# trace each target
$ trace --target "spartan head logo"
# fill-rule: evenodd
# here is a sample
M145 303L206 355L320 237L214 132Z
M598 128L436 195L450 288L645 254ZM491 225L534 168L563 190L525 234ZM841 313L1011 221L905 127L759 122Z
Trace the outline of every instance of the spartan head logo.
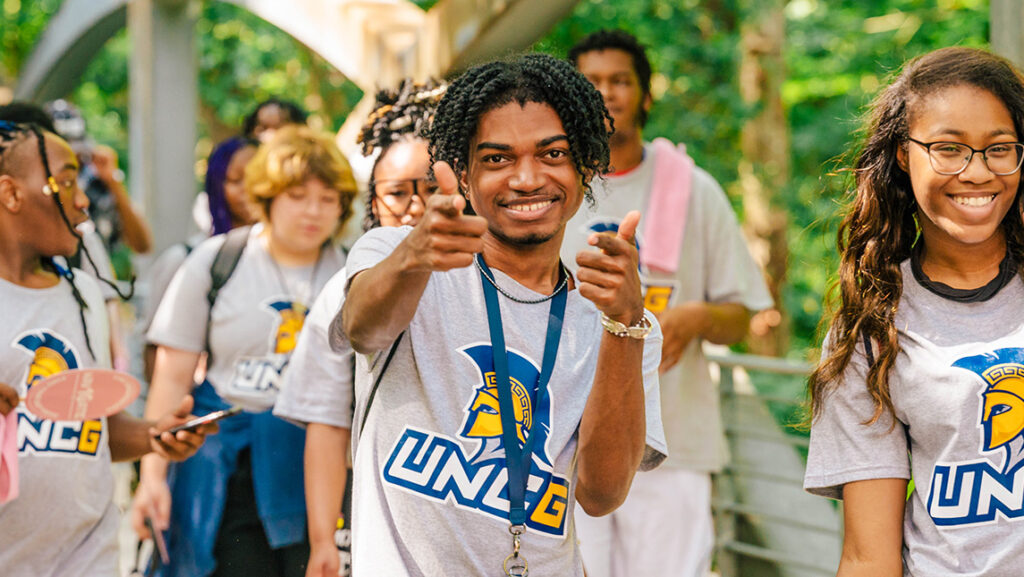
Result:
M1024 349L999 349L993 353L960 359L953 366L969 369L979 375L987 385L981 395L982 407L980 424L983 430L983 439L982 450L987 451L1005 450L1006 456L1003 473L1007 472L1021 461L1024 450Z
M26 374L25 381L26 388L30 387L37 381L70 369L78 368L77 356L69 343L49 331L39 330L24 334L17 339L15 346L19 347L33 355L33 359Z
M480 448L471 460L475 462L485 459L504 458L501 435L503 431L498 400L497 381L493 364L492 347L488 344L467 347L460 350L478 367L482 383L477 387L466 409L467 413L459 435L465 439L480 439ZM528 433L538 434L537 440L534 445L535 456L550 467L550 460L547 455L546 444L550 430L550 397L540 405L535 406L539 369L528 359L510 349L507 353L516 433L520 446L524 443Z
M982 422L985 432L985 448L990 451L1003 446L1021 435L1024 430L1024 365L1018 364L997 365L981 374L989 385L983 395L984 401Z
M291 352L295 347L299 334L303 327L306 315L308 311L303 305L287 300L275 300L264 305L272 312L279 316L279 323L272 342L273 353L286 354Z

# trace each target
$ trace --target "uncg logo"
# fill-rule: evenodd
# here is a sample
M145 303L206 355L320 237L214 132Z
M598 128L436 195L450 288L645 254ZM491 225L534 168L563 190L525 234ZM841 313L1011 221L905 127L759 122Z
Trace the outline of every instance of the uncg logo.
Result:
M1024 464L1024 348L1005 348L989 353L958 359L952 366L968 370L976 374L983 386L979 391L979 421L980 437L979 452L1002 456L1002 463L997 467L990 458L980 458L958 463L939 463L934 467L928 501L928 510L937 525L956 526L992 522L998 516L1013 520L1024 517L1024 475L1021 471Z
M264 357L244 357L237 361L230 388L247 394L264 393L280 390L283 371L298 340L308 311L302 304L287 300L273 299L263 303L263 310L273 315L278 323L270 339L270 354Z
M103 420L73 421L52 421L39 418L29 412L23 405L18 406L19 452L96 456L103 434ZM40 380L67 370L79 368L77 354L67 340L47 330L38 330L24 333L16 338L14 346L33 356L26 373L24 381L26 391Z
M461 440L407 426L393 448L383 470L384 481L420 496L441 502L450 502L461 508L478 512L508 523L507 465L501 437L503 431L497 397L497 383L493 366L492 348L488 343L465 347L459 350L478 369L480 381L469 398L458 436ZM539 371L533 362L517 352L508 350L508 361L517 438L521 445L529 432L537 435L531 462L525 501L528 527L545 535L564 536L569 498L569 478L554 474L547 444L550 432L551 398L534 407ZM476 445L472 455L467 457L464 440Z
M272 349L275 354L287 354L292 352L296 345L298 337L303 327L308 310L301 304L288 300L275 300L265 304L265 308L279 317L278 326L273 338Z
M639 269L644 299L644 307L653 313L658 314L664 311L673 304L673 296L679 283L674 280L664 281L650 278L646 273L644 265L639 265ZM620 220L600 217L592 220L587 225L587 234L594 233L617 233ZM635 238L636 247L639 253L641 245L639 229Z

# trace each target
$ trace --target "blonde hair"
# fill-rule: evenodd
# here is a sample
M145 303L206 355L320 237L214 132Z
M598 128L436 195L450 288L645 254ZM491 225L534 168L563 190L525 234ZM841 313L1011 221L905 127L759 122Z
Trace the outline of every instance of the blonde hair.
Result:
M302 125L291 125L279 129L270 141L262 145L245 169L245 189L250 202L256 207L260 220L267 223L269 219L270 206L274 198L289 188L303 185L309 178L316 178L329 188L339 191L342 210L337 227L338 233L352 213L352 202L358 191L351 167L330 136Z

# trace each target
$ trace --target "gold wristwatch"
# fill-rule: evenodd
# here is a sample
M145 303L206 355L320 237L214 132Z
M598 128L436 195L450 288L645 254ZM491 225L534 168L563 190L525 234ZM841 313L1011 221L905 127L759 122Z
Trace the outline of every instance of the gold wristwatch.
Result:
M613 320L603 313L601 313L601 323L605 330L611 334L618 337L625 337L644 340L652 330L652 326L645 314L638 323L632 326L628 326L620 322Z

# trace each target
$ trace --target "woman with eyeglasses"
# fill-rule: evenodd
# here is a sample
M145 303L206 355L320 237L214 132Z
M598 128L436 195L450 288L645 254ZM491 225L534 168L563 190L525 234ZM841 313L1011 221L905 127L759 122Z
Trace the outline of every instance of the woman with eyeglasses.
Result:
M274 410L275 415L306 425L307 432L305 470L307 513L311 550L307 577L348 575L347 540L350 522L342 507L346 484L347 458L353 419L352 350L343 334L330 332L330 324L343 302L345 274L338 274L329 282L313 305L291 361L291 366ZM381 91L377 96L377 106L358 137L365 155L379 150L372 173L364 229L416 224L423 213L424 202L437 188L429 174L430 160L425 133L446 87L435 83L419 84L406 80L397 89Z
M981 50L948 47L910 61L873 103L853 168L853 188L839 232L838 302L823 346L822 359L808 381L813 414L805 486L812 493L844 500L845 535L838 576L1019 576L1024 554L1024 447L1024 233L1020 197L1024 126L1024 83L1010 62Z

